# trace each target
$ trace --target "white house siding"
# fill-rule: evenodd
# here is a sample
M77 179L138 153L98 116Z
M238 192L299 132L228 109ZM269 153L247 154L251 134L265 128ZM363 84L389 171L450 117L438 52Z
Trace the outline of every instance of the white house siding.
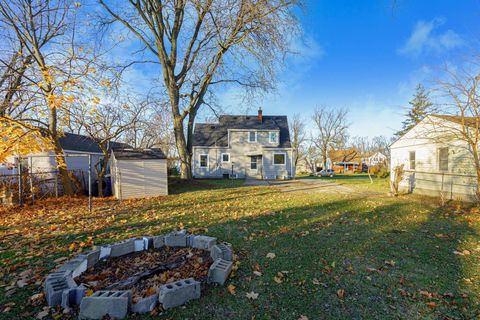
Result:
M116 197L120 199L138 198L143 197L164 195L168 195L168 185L167 166L166 159L144 160L120 160L112 159L112 180L113 192Z
M243 178L250 176L257 178L261 178L274 179L278 177L292 177L292 150L289 148L275 148L279 143L270 143L269 134L272 130L257 130L257 141L252 143L248 141L248 134L249 130L229 130L229 147L194 147L192 160L194 177L201 178L220 178L225 174L232 174L232 164L233 166L233 173L238 178ZM250 161L252 155L262 155L263 160L258 162L258 172L256 174L250 170ZM273 153L286 153L286 165L273 165ZM200 155L208 154L208 168L200 168ZM230 153L230 162L222 162L221 158L223 153Z
M441 196L449 199L470 200L476 191L475 170L472 156L465 141L446 137L451 134L451 128L447 132L439 122L444 120L427 118L398 140L391 147L391 179L395 178L392 170L403 163L405 172L404 177L400 185L401 190L421 194L433 196ZM443 147L448 147L448 170L443 172L439 168L438 150ZM409 151L415 151L415 169L410 168ZM448 123L449 128L458 126L452 123Z

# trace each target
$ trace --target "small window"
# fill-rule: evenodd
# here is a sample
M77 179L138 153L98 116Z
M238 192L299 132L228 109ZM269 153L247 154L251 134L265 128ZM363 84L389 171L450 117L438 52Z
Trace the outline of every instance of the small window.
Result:
M203 168L207 168L208 166L208 155L204 154L200 155L200 167Z
M278 143L278 132L270 132L269 135L270 143Z
M251 159L250 169L253 170L257 170L257 158L256 156L252 156Z
M439 148L438 150L439 166L439 170L442 171L448 171L448 147L443 147L445 148Z
M416 166L416 162L415 164L416 158L416 152L414 151L410 151L409 154L409 166L410 170L415 170Z
M273 157L274 165L284 165L286 164L286 160L285 153L275 153Z
M249 131L248 137L248 141L251 142L256 142L257 140L257 133L254 131Z
M230 162L230 154L228 153L222 153L221 158L222 158L222 162Z

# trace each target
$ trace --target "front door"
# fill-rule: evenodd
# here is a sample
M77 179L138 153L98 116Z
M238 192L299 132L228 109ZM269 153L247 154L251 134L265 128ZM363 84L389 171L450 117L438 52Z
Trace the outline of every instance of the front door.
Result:
M257 178L261 178L262 176L262 156L250 156L250 163L247 170L247 175L248 177Z

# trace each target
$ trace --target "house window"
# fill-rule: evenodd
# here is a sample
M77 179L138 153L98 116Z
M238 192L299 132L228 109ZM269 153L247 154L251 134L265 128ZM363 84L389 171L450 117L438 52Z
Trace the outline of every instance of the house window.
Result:
M253 170L257 170L257 158L256 156L252 156L251 159L250 169Z
M208 166L208 155L204 154L200 155L200 167L203 168L207 168Z
M285 153L274 153L273 158L274 165L285 165L286 163L286 157Z
M448 171L448 147L443 147L445 148L439 148L438 150L439 168L440 171Z
M248 140L250 143L258 141L257 140L257 132L255 131L249 131L248 136Z
M416 152L414 151L410 151L409 154L409 166L410 170L415 170L416 166Z
M223 163L224 162L230 162L230 154L228 153L222 153L221 158Z
M278 132L270 132L269 135L270 143L278 143Z

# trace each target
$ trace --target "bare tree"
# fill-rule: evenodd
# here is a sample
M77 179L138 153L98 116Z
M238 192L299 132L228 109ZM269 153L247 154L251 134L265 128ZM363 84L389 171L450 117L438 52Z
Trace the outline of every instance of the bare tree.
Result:
M120 3L117 1L99 0L110 17L107 21L118 22L140 41L143 47L142 54L150 53L161 66L161 73L165 90L169 99L177 148L182 168L182 178L191 179L192 135L196 116L205 102L207 92L211 92L214 85L223 89L230 84L240 85L250 90L270 90L274 82L277 63L288 49L292 32L296 30L297 23L293 12L298 0L276 0L262 1L244 0L240 1L226 0L131 0Z
M108 165L111 155L112 147L113 143L139 122L141 116L147 105L128 98L123 99L118 98L114 101L107 101L103 103L93 104L91 99L86 99L78 101L75 105L69 109L69 113L73 126L78 128L78 132L85 133L98 144L103 156L95 166L96 173L98 180L98 187L99 197L103 196L103 184L104 178L107 172Z
M305 123L300 114L294 114L291 121L289 125L291 142L294 153L294 158L293 160L295 169L299 160L305 156L305 151L304 144L306 140Z
M0 61L13 75L13 79L10 83L14 86L23 82L29 83L21 88L28 86L34 108L28 114L15 121L9 117L2 117L2 121L11 121L27 130L35 129L50 140L55 156L61 180L66 194L73 194L73 187L59 140L61 136L61 126L62 112L75 98L68 93L78 84L79 79L90 71L90 60L82 60L82 51L74 45L76 4L69 0L38 1L22 0L0 1L0 18L2 26L14 35L20 49L18 59L21 63L12 63L13 59L9 61ZM8 96L2 107L10 103ZM7 96L15 91L7 91Z
M316 132L313 138L315 145L319 148L323 163L323 167L326 168L328 155L328 152L332 149L344 144L347 139L347 130L349 126L347 119L347 109L334 109L324 106L322 107L317 107L314 112L313 119L316 126Z

